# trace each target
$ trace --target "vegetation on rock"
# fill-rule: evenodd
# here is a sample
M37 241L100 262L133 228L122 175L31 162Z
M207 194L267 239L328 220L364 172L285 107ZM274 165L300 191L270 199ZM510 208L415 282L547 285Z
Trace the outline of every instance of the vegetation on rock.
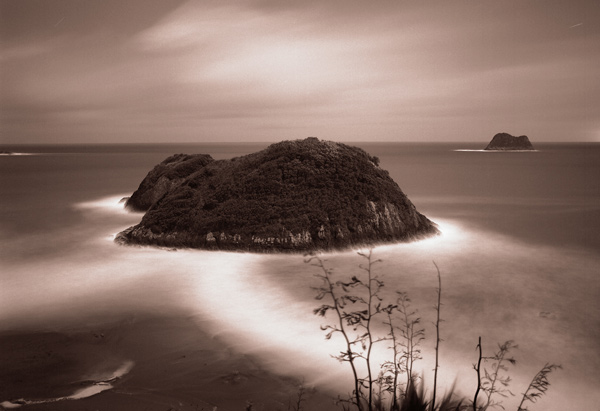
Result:
M146 211L168 191L169 189L178 185L187 177L202 167L215 160L209 155L203 154L190 155L182 154L175 154L154 167L148 174L141 183L139 187L126 202L126 207L135 211Z
M173 247L261 251L303 251L319 249L334 249L380 242L401 241L438 233L436 225L419 212L385 170L378 166L379 160L359 148L337 143L308 138L304 140L285 141L272 145L260 152L228 160L213 160L208 156L173 156L153 169L128 202L128 206L141 209L158 196L137 226L131 227L118 235L117 241L125 243L146 244Z

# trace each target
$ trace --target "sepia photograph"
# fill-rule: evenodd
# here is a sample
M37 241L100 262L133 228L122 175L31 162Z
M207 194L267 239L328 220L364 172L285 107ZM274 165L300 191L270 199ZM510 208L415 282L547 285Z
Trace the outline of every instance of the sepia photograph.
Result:
M600 411L600 2L585 0L0 0L0 410L60 411Z

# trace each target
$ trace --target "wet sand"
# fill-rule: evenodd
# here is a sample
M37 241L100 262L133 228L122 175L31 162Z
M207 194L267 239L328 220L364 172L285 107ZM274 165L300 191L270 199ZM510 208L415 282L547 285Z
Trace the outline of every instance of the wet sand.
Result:
M190 317L133 316L85 327L39 331L31 330L0 332L0 402L18 400L39 401L68 396L107 378L128 361L135 363L129 372L110 382L113 388L87 398L25 405L17 409L30 410L124 410L182 410L243 410L251 403L254 410L288 410L295 406L301 381L275 375L262 369L252 357L235 353L224 344L219 337L210 337L198 327L197 320ZM333 396L308 387L302 403L303 409L324 410L335 408Z

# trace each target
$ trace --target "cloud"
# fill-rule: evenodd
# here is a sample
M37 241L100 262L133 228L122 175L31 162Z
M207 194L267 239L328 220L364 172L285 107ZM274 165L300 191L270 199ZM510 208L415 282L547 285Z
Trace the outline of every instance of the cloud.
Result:
M598 108L600 91L592 80L600 58L596 45L599 33L589 21L599 17L586 3L568 10L561 6L543 6L536 2L465 2L408 3L385 1L366 7L364 2L200 2L191 1L176 7L162 8L154 4L147 16L140 2L98 8L100 3L79 13L90 24L73 24L73 10L57 25L65 30L56 34L40 12L25 21L45 21L45 29L27 37L13 24L2 46L2 135L75 140L84 135L102 136L104 140L159 141L166 138L183 140L244 138L261 140L302 137L308 134L340 139L474 139L497 132L505 124L514 124L515 133L541 133L548 139L562 139L569 126L589 140L598 127L589 113ZM131 17L133 12L142 14L129 26L111 16L117 11ZM91 10L97 12L98 21L92 23ZM583 27L569 28L583 21ZM67 1L57 4L74 6Z

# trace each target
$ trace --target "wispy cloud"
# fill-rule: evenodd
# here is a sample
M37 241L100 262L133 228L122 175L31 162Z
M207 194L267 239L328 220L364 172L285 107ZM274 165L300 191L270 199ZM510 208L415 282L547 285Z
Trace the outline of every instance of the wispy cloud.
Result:
M123 12L133 5L141 20L128 27L96 2L91 2L103 23L74 24L74 14L53 13L46 30L34 35L20 34L17 25L2 40L2 138L19 140L25 136L35 141L76 140L90 135L108 141L135 141L240 139L268 140L316 135L337 139L422 139L441 140L485 138L509 124L515 133L535 135L551 140L563 139L567 129L577 130L581 139L593 139L599 125L589 113L600 104L600 91L593 83L593 68L600 64L599 31L584 31L583 22L600 18L584 2L566 15L561 7L542 7L541 3L505 2L486 4L467 2L412 4L385 1L366 7L360 2L296 2L285 6L280 2L189 2L175 8L153 7L151 15L144 17L144 3L124 2L119 8ZM581 16L579 24L563 24ZM88 9L83 15L94 20Z

